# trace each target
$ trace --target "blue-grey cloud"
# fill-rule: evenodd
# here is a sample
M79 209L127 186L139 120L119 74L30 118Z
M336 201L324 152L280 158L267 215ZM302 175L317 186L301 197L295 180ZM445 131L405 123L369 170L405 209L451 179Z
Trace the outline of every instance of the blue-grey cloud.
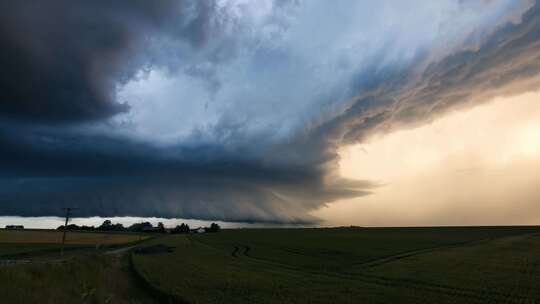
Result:
M0 35L2 43L2 54L0 58L2 69L0 99L0 114L5 117L35 121L54 122L74 122L106 118L129 110L129 105L116 100L115 88L135 76L136 72L148 66L153 55L143 50L148 43L172 37L197 48L206 40L205 18L212 9L210 2L185 3L181 1L162 1L155 3L144 1L74 1L56 0L45 3L38 1L19 1L15 3L4 2L0 4Z
M336 200L368 194L376 185L367 181L346 180L337 176L337 149L342 145L363 141L373 135L425 123L451 110L471 106L500 95L517 93L538 88L539 5L530 1L418 1L414 6L397 0L369 4L353 1L328 2L276 1L248 2L234 0L210 2L189 1L153 2L98 2L56 1L47 6L30 0L1 8L0 37L6 47L0 58L5 68L0 96L0 215L58 215L64 205L78 206L80 215L126 215L176 217L238 221L314 222L309 212Z

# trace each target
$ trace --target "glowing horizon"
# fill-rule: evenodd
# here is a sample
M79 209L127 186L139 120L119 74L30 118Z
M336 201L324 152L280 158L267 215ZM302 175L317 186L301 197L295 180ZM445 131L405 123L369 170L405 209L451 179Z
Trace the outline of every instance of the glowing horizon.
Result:
M340 172L344 177L361 179L370 177L382 184L370 196L338 202L315 212L317 216L323 217L330 224L353 224L371 226L479 225L529 225L540 224L540 198L535 185L540 184L540 173L530 170L540 164L540 92L534 92L512 97L503 97L471 109L456 111L421 127L374 137L367 143L341 148Z

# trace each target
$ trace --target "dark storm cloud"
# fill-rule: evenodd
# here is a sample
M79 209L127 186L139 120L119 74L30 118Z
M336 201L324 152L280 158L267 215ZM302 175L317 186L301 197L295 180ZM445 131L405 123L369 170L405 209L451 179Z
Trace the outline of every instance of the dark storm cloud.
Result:
M320 206L322 202L345 197L355 197L366 193L349 189L335 189L330 193L320 190L321 184L305 181L293 181L296 187L301 186L314 191L307 195L303 193L299 195L279 180L266 183L260 180L244 179L229 173L227 177L167 176L124 177L120 179L107 177L103 178L50 178L44 179L36 178L4 181L0 196L1 201L16 201L25 207L3 203L2 209L4 214L15 214L25 216L62 215L62 207L67 206L79 207L77 216L135 216L176 217L213 220L219 219L240 222L310 223L316 221L315 217L307 216L306 211ZM270 173L267 178L275 178Z
M354 97L352 104L343 114L324 125L318 131L325 136L329 134L332 140L340 139L340 144L345 144L364 141L368 137L376 133L384 133L406 127L417 126L436 118L449 111L474 106L498 96L512 95L538 89L540 85L540 5L537 3L527 11L519 24L508 24L481 42L477 49L468 49L456 52L436 62L428 62L427 59L419 58L414 65L405 70L400 69L375 73L372 79L377 79L368 90L360 90L360 94ZM427 69L416 69L426 65Z
M5 117L26 120L58 123L100 119L113 116L118 113L128 111L129 107L125 102L116 100L116 86L132 78L141 68L148 67L153 61L152 54L144 51L150 40L166 37L185 41L197 48L206 41L206 21L212 13L212 2L207 1L185 4L181 1L103 1L84 1L54 0L50 1L3 1L0 5L0 64L2 71L0 78L0 114Z
M260 49L256 40L252 58L226 70L225 78L219 76L218 63L237 60L240 55L234 36L218 37L222 13L213 2L97 1L55 1L46 3L18 1L0 4L0 37L3 47L0 62L3 66L0 112L0 215L60 215L64 206L79 207L78 216L155 216L240 221L293 222L302 223L316 221L308 213L336 200L364 195L377 185L371 182L347 180L337 176L338 157L337 150L341 145L364 141L372 135L424 123L453 109L471 106L494 96L517 93L538 87L540 35L540 8L532 7L519 23L506 25L484 37L475 48L460 48L435 60L424 48L411 59L395 64L382 65L384 54L368 57L374 64L360 67L347 81L343 90L330 90L348 103L335 106L343 110L325 112L312 121L297 119L305 124L282 137L275 136L282 123L281 118L322 107L326 103L316 103L296 108L287 98L281 105L278 100L293 91L293 101L308 96L319 87L293 82L311 71L284 48ZM184 141L166 145L129 136L116 130L119 126L106 119L129 109L116 97L116 87L134 79L137 72L156 66L166 67L171 74L180 73L206 80L206 89L217 95L226 83L241 83L241 89L253 82L261 95L250 95L239 89L240 95L226 95L225 101L231 101L231 112L222 111L217 123L205 129L195 129ZM272 123L261 132L249 133L250 127L265 125L252 107L271 94L272 98L262 109ZM352 64L353 57L340 59L338 72ZM260 69L244 69L248 62L265 63ZM182 65L178 61L201 58L201 62ZM89 120L104 122L100 126L82 124ZM299 42L301 48L290 53L302 53L307 42ZM249 81L235 79L236 73L248 76ZM275 83L285 84L281 90L272 87ZM105 127L116 129L103 133ZM195 50L191 55L185 47ZM392 44L384 44L384 51Z
M361 196L367 194L366 190L375 185L369 182L337 179L330 184L323 180L325 172L315 164L298 166L277 166L235 151L226 151L218 146L156 148L126 139L98 137L76 134L72 135L30 131L18 128L15 133L0 132L0 152L3 156L0 160L0 166L4 169L0 175L0 209L3 214L30 216L51 215L61 215L61 207L66 205L79 207L77 216L149 216L267 222L306 223L316 221L305 212L318 208L326 202L340 198Z

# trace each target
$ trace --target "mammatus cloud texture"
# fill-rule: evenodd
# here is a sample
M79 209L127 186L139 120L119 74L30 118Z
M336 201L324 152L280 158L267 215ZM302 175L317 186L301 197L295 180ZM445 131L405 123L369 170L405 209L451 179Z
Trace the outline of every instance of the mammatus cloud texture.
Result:
M376 4L357 1L92 1L57 1L22 1L0 4L0 30L2 75L0 81L0 215L59 215L63 206L79 206L79 216L113 216L118 215L176 217L233 221L314 222L308 213L336 200L369 194L376 185L368 181L355 181L337 176L338 147L363 141L373 135L424 124L451 110L470 107L502 95L511 95L536 89L540 84L540 4L533 1L416 1L414 5L400 1L380 1Z

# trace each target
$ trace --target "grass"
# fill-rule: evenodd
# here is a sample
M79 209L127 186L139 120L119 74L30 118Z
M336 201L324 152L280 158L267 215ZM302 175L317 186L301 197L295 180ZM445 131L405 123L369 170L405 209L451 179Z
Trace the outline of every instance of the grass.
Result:
M62 232L50 230L24 230L20 231L0 230L0 303L156 303L153 297L147 293L145 289L140 286L132 272L128 256L116 254L103 254L103 251L90 250L101 244L106 248L130 244L149 237L126 233L111 233L67 232L67 249L77 248L82 250L68 250L62 257L58 254L61 244ZM24 258L13 265L13 260ZM9 263L2 265L2 261L7 259Z
M1 303L117 303L157 303L143 289L139 288L130 272L127 256L121 257L93 254L83 254L60 263L35 263L1 268L0 275L0 285Z
M383 228L361 229L285 229L229 230L220 233L184 236L173 236L153 241L177 247L175 252L161 255L133 255L133 262L138 273L157 288L174 296L179 300L195 303L431 303L537 303L540 299L540 227L464 227L460 228Z

